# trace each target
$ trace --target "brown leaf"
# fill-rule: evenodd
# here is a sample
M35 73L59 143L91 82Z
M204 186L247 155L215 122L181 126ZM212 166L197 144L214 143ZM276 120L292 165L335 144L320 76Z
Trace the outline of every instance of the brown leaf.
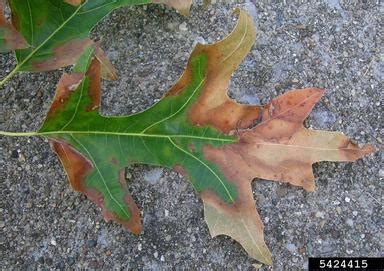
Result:
M251 186L251 181L256 177L271 180L286 182L297 186L301 186L308 191L313 191L315 187L312 164L321 161L353 161L375 151L371 144L360 148L341 133L337 132L318 131L304 128L303 122L325 91L313 88L298 90L293 90L275 99L263 108L263 120L256 127L240 131L238 143L217 148L207 145L204 150L205 157L219 166L227 178L233 180L237 187L240 200L233 205L224 204L212 193L202 193L204 203L206 220L212 235L227 234L240 242L250 255L267 263L271 263L270 255L264 254L263 226L254 204Z
M220 164L222 169L226 171L236 169L237 173L232 172L229 174L235 174L236 178L246 178L251 180L256 177L271 180L275 180L287 182L297 186L301 186L309 191L313 191L315 187L312 164L321 161L354 161L363 156L373 152L374 148L370 145L360 148L341 133L315 130L304 128L303 122L325 91L314 88L298 90L292 90L277 98L263 108L263 121L255 127L248 130L244 130L239 133L239 143L232 145L224 146L220 149L215 149L211 147L206 147L205 154L209 159Z

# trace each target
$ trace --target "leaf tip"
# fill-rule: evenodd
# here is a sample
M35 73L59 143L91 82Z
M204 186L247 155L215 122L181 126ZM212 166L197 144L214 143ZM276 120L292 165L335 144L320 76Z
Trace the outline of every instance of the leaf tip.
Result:
M153 0L153 3L160 4L164 4L175 9L181 14L184 16L189 16L190 10L190 8L192 4L192 0Z
M378 150L371 144L367 144L361 147L362 156L364 156L375 153Z
M101 48L99 44L97 43L96 42L95 49L95 56L100 63L101 65L101 74L102 78L113 81L118 79L117 71L116 70L113 65L108 58L105 53Z
M47 115L47 119L50 118L55 115L55 114L59 109L63 107L66 101L71 94L79 85L83 79L85 74L81 73L74 73L70 74L64 73L58 83L55 95L49 111Z

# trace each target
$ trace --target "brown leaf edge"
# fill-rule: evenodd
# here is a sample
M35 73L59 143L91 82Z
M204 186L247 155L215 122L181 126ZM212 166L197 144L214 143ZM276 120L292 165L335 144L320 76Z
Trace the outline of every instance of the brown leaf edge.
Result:
M8 22L7 21L4 15L5 4L5 0L0 0L0 27L4 32L4 42L5 48L0 48L0 52L6 52L11 51L17 49L23 49L29 47L28 43L26 41L22 35L13 27L13 25Z
M49 141L53 150L58 156L64 168L72 187L76 191L83 193L100 208L106 221L112 220L122 225L136 235L140 234L142 230L142 226L140 216L140 211L128 191L127 185L124 176L124 171L119 172L121 188L125 193L125 201L132 215L128 221L123 221L105 207L103 197L97 190L87 187L85 183L86 177L92 170L93 166L91 162L66 142L58 140L50 139ZM72 91L74 91L84 78L84 76L92 78L89 89L90 95L92 99L91 107L94 109L100 106L100 82L103 63L100 61L96 51L89 68L86 74L80 73L64 74L59 82L53 102L47 117L52 117L61 106L68 98Z

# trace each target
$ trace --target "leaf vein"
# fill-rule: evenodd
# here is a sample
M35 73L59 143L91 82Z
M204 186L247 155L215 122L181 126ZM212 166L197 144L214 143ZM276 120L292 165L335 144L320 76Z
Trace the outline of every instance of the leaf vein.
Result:
M222 186L225 190L228 196L232 202L235 202L234 198L232 196L227 187L218 175L203 161L194 155L184 149L178 145L169 137L169 141L178 149L194 159L195 160L197 161L211 172L219 181Z
M110 197L117 205L127 217L130 217L130 213L129 215L124 208L113 195L107 184L107 183L98 166L92 155L88 150L80 141L80 140L75 137L71 134L70 133L71 138L81 146L88 155L89 159L91 159L96 170L101 178L101 179L106 190Z

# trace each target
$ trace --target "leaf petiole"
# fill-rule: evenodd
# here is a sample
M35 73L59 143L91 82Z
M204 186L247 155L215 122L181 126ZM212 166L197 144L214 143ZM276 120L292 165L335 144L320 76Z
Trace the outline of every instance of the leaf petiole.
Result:
M19 137L23 136L27 137L32 136L37 136L40 134L36 132L12 132L0 131L0 135L4 136Z
M0 81L0 88L8 81L19 71L20 65L17 65L9 74Z

